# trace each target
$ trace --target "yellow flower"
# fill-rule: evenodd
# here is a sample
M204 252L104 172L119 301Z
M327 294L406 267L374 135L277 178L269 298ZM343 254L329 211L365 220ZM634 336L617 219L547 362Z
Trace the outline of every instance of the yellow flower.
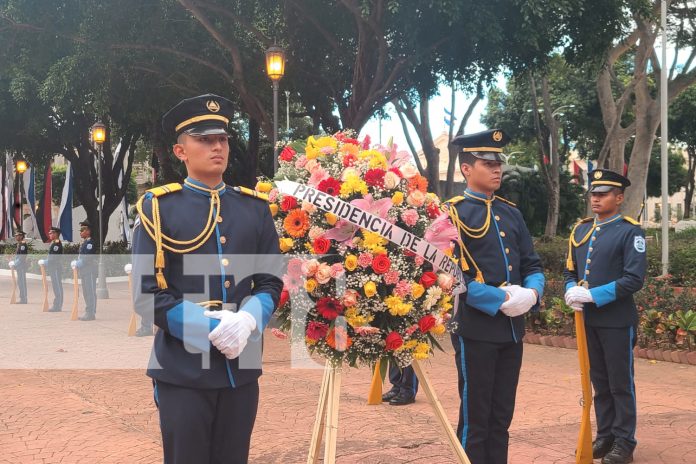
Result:
M418 345L418 341L416 340L410 340L406 342L398 349L401 350L410 350L414 348Z
M447 312L453 308L453 306L451 302L452 298L450 295L442 295L444 296L440 299L439 306L441 308L442 312L446 313Z
M381 153L378 153L378 154L370 158L369 163L369 167L372 168L379 168L384 169L386 170L388 166L386 157Z
M272 189L272 184L268 182L258 182L256 185L255 190L259 192L266 193L270 192Z
M332 226L335 225L338 219L339 218L335 215L331 213L325 213L325 218L327 223Z
M430 347L427 343L419 342L421 343L418 343L414 350L413 355L414 359L419 360L423 360L428 358L429 357Z
M364 229L361 231L364 238L362 241L362 247L370 251L375 254L383 254L387 252L386 248L384 247L389 241L380 235L376 233Z
M354 193L359 193L365 196L368 192L367 184L356 175L351 174L346 177L344 182L342 183L340 191L340 196L344 198L349 196Z
M413 283L411 289L411 294L414 299L420 298L424 293L425 292L425 288L421 285L417 283Z
M333 148L332 153L336 148L338 144L337 140L330 136L326 136L316 139L311 135L307 140L307 144L305 150L306 158L310 160L313 159L324 156L325 154L322 150L322 148L330 147Z
M345 269L349 271L353 271L357 268L358 264L358 260L357 256L353 255L348 255L345 260L344 265Z
M316 344L317 342L318 341L309 337L305 336L305 340L306 344L312 346Z
M441 335L445 333L446 329L445 325L443 324L436 324L429 332L435 335Z
M272 216L275 217L278 212L279 208L277 204L270 204L269 206Z
M404 195L402 192L398 191L392 197L392 203L397 206L402 204L404 200Z
M289 238L280 238L279 241L280 250L284 253L288 251L293 247L294 243L293 239Z
M391 315L396 316L404 316L410 312L412 308L411 304L403 302L400 297L393 295L386 298L384 302L388 309Z
M365 295L369 298L375 295L377 292L376 284L374 282L370 281L369 281L363 287Z
M350 307L345 311L344 316L349 325L353 327L360 327L368 324L375 318L372 316L366 316L360 313L356 307Z
M304 287L306 291L310 293L314 291L315 290L317 285L317 281L314 279L310 278L305 282Z

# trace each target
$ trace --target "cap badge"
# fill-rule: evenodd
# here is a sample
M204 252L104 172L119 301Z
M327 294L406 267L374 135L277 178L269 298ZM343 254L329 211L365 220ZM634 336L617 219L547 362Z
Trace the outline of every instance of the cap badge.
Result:
M500 131L495 131L492 135L492 139L497 142L499 142L502 140L503 136L502 132Z
M602 177L603 173L600 171L596 171L594 174L594 179L600 179Z
M214 113L217 113L220 109L220 104L213 100L209 100L208 102L207 100L206 106L208 110Z

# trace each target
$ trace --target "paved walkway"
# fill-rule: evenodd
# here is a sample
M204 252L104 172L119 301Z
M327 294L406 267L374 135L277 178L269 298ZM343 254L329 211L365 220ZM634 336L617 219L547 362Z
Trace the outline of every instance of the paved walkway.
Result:
M9 279L0 276L0 463L161 463L158 421L150 384L143 372L152 340L125 336L130 312L126 283L110 284L110 300L100 302L96 322L69 322L69 313L40 313L40 282L30 281L30 305L9 305ZM511 431L510 462L514 464L547 463L572 463L578 426L580 390L576 351L526 344L516 412ZM345 371L341 400L338 447L339 463L454 463L425 395L419 394L417 403L405 407L367 406L365 401L370 379L368 369ZM261 403L252 443L251 463L301 463L306 459L322 371L290 368L288 343L267 335L264 374L261 381ZM636 365L639 417L637 463L691 463L696 452L696 367L638 359ZM453 352L445 340L446 353L439 352L426 368L451 421L455 424L458 402ZM72 302L71 286L66 285L66 310Z

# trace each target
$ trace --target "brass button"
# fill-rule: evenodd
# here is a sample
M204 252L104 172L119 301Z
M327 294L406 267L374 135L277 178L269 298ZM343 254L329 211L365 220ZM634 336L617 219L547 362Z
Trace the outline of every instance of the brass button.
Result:
M589 263L587 264L591 263L591 259L587 259L586 262L587 263Z
M593 236L591 237L591 241L594 241L596 238L597 237Z
M508 268L509 271L512 271L513 269L512 265L509 265Z
M585 272L585 276L586 275L590 274L590 270L586 270Z
M228 266L229 264L229 260L225 258L224 257L221 261L222 265L224 266Z
M216 220L219 223L223 222L223 218L220 216L218 216Z
M597 228L596 226L596 231L600 231L601 229L602 228L598 226Z
M230 288L231 284L232 283L228 280L227 279L224 283L224 287L226 288Z
M504 231L501 231L500 234L501 237L505 237L506 235Z
M496 221L499 221L500 219L500 217L496 215L495 218Z
M220 241L221 244L225 244L227 240L225 236L221 236L219 241Z
M505 248L505 253L507 254L511 253L510 252L509 248Z
M593 251L593 247L589 247L589 251L592 252Z

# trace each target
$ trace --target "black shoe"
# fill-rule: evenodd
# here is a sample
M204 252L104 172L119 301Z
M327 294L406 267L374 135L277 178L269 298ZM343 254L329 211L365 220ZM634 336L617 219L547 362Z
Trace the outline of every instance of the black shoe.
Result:
M151 327L146 327L142 326L135 332L135 336L138 337L152 336L153 335L153 331Z
M399 394L399 389L397 388L393 388L386 393L382 395L382 402L389 402Z
M604 456L601 462L603 464L627 464L633 462L633 450L615 441L610 451Z
M95 315L91 313L87 313L80 317L79 318L80 321L91 321L95 320Z
M614 443L614 437L604 437L602 438L597 438L593 443L592 447L592 451L593 459L598 459L602 458L609 452L612 447Z
M400 392L400 393L390 400L389 404L394 406L398 406L411 404L415 402L415 397L407 393Z
M51 308L46 312L61 312L62 310L63 309L57 308Z
M25 301L19 300L21 301L17 301L16 304L28 304L27 301Z

